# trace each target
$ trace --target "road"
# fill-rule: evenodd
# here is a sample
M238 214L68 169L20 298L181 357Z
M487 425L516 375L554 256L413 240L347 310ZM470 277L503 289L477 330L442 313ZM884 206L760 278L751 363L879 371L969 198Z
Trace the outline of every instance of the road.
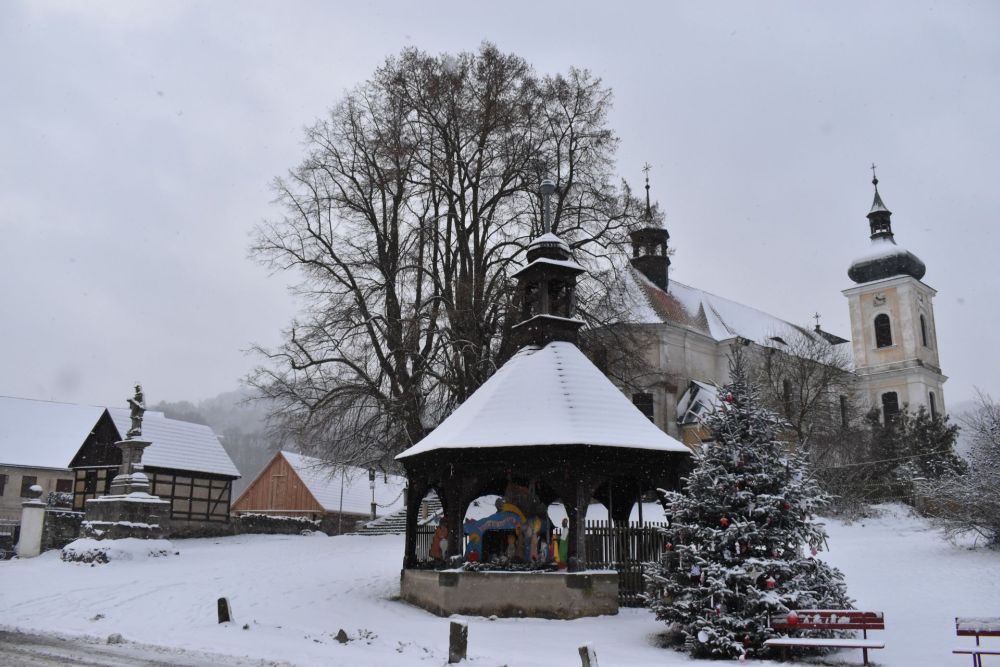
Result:
M116 644L102 643L95 638L77 638L28 633L0 629L0 664L21 667L50 667L56 665L70 665L88 667L189 667L217 666L270 667L292 667L290 663L282 663L171 648L128 642Z

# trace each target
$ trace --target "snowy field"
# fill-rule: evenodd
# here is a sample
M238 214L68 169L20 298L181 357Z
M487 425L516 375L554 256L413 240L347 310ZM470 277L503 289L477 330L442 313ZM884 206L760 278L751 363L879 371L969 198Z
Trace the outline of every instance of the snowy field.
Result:
M178 556L95 566L63 563L53 551L31 560L0 562L0 627L89 638L102 642L111 634L120 633L128 643L146 644L297 665L389 666L446 664L448 621L396 600L403 537L241 536L231 538L175 540ZM875 664L926 666L967 665L970 658L951 655L951 648L973 641L954 637L954 615L1000 615L1000 553L952 546L925 523L898 509L878 519L848 525L830 521L830 560L845 571L850 591L860 608L886 612L885 649L871 653ZM595 645L601 667L692 664L684 655L656 647L655 636L662 628L646 610L626 609L614 617L561 621L469 618L470 664L480 666L555 667L579 665L575 647L590 641ZM216 598L228 596L236 622L221 626L216 623ZM825 664L861 665L861 651L855 650L825 658ZM333 637L342 627L353 640L342 646Z

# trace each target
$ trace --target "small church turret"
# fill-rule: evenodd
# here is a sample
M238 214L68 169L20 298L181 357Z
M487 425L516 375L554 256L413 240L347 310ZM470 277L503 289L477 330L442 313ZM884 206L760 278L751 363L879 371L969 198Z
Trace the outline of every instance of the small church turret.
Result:
M646 203L644 221L644 226L630 233L633 254L630 260L631 265L660 289L667 290L668 284L668 273L670 262L667 245L669 238L669 232L654 221L651 208L650 197L650 188L648 174L650 167L647 163L644 168L646 175Z
M875 189L873 202L870 212L866 215L869 221L871 245L870 252L854 261L848 271L848 275L855 283L864 283L900 275L908 275L918 280L924 276L926 269L925 265L916 255L897 245L891 227L891 212L884 204L878 190L878 179L874 176L875 165L872 165L873 177L872 183Z
M924 263L912 253L896 244L891 226L891 212L885 205L878 191L878 180L872 166L875 191L873 204L867 216L870 227L870 247L867 253L852 262L847 274L857 285L843 292L849 301L855 368L871 405L878 408L888 418L905 409L916 410L923 406L933 415L944 413L943 385L947 378L941 373L932 300L937 291L921 281L926 271Z
M551 197L555 190L555 184L547 178L540 184L543 201L543 233L529 244L527 251L528 264L513 276L518 279L517 300L519 311L519 323L513 326L514 339L517 346L534 345L542 346L553 341L566 341L576 344L578 340L578 330L585 322L575 318L575 290L577 277L586 270L574 261L568 244L551 231Z

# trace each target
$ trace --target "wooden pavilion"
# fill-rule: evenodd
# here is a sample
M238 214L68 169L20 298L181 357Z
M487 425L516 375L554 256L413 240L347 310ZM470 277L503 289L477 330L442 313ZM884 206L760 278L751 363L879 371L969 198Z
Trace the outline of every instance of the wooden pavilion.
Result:
M592 497L604 503L613 521L624 522L645 491L656 488L677 489L691 450L653 425L577 347L577 332L583 322L573 317L575 280L584 270L571 257L568 245L549 231L548 216L551 181L541 186L545 202L545 233L529 244L527 265L516 274L522 321L514 329L522 349L424 439L398 456L409 478L402 597L438 613L529 615L569 618L617 611L617 602L592 605L593 593L571 599L553 598L552 583L535 575L531 586L545 594L510 597L511 573L491 587L481 572L451 573L437 582L420 571L465 559L506 563L498 554L502 544L482 536L482 543L463 550L461 535L473 532L463 518L470 502L482 495L501 495L493 526L510 528L510 516L520 540L524 529L537 538L519 561L542 560L534 544L552 539L545 507L561 499L568 517L568 543L565 556L568 576L585 568L585 519ZM439 563L427 563L417 552L417 510L423 497L431 489L441 498L448 538ZM456 577L463 574L478 575L464 595ZM589 586L593 577L588 574L583 584L555 584L559 592ZM613 593L617 596L617 574L613 572Z

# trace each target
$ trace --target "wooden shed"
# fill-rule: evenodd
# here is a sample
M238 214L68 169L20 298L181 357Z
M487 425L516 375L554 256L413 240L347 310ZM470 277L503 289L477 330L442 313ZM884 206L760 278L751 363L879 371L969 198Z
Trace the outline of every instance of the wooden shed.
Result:
M353 530L357 522L371 519L373 510L376 517L392 513L404 508L406 479L377 470L372 481L369 470L352 466L334 467L327 461L287 451L279 451L233 504L233 513L238 514L256 513L323 520L323 528L329 532L343 532Z

